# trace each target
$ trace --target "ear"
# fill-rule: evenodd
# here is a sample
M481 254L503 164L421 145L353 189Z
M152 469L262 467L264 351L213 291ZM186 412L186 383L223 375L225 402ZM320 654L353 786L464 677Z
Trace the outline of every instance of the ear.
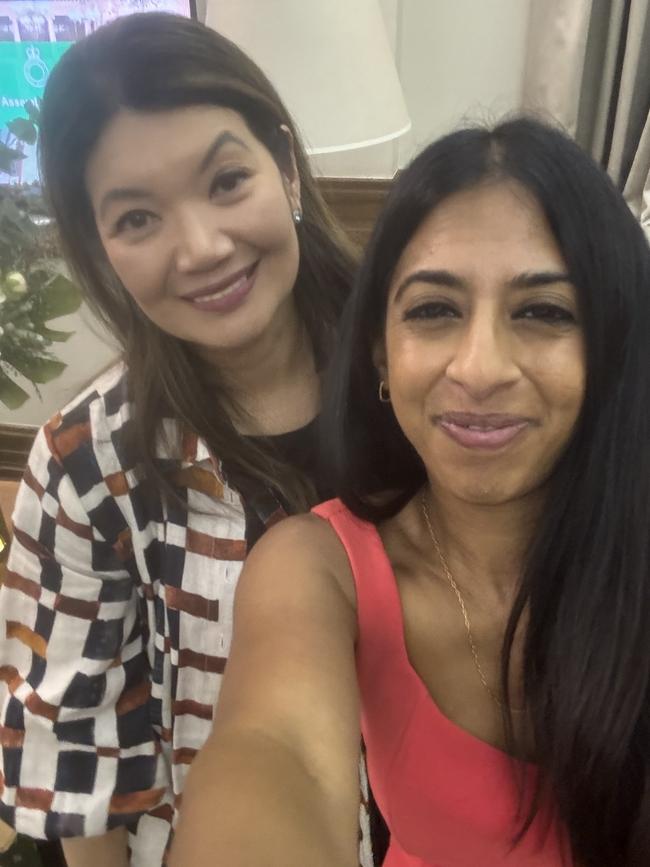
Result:
M379 379L385 381L388 385L388 376L386 355L385 340L383 335L377 339L373 345L372 356L373 363L377 371Z
M290 206L292 210L301 208L301 187L300 178L295 157L294 137L288 126L283 123L280 127L281 135L285 138L286 142L287 165L281 171Z

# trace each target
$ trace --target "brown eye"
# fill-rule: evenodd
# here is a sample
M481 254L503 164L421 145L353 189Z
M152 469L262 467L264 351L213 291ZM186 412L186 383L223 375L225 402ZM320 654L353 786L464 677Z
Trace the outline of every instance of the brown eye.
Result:
M419 304L407 311L404 315L404 320L423 320L447 318L457 318L460 314L457 309L447 302L437 301L431 301Z
M121 216L115 225L115 234L120 234L126 231L140 231L148 227L150 223L154 218L154 215L147 211L141 210L132 210Z
M514 318L519 319L534 320L550 324L576 324L576 319L573 313L560 305L546 303L529 304L517 313Z
M227 194L236 191L250 175L246 170L240 169L224 171L217 174L213 180L210 190L210 195Z

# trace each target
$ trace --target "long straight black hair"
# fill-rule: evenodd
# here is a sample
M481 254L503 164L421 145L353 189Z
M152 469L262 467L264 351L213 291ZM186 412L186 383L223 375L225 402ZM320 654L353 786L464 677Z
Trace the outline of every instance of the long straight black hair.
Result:
M325 426L337 491L353 513L375 522L396 513L427 480L422 462L400 429L390 406L377 400L378 375L372 360L373 344L383 336L388 286L400 255L423 220L450 195L498 179L521 183L540 204L577 288L586 344L587 381L583 406L575 430L548 483L546 505L527 556L505 637L502 655L502 684L507 697L509 664L514 632L525 609L528 619L524 655L524 696L533 731L540 774L535 805L550 794L568 829L576 862L585 867L648 867L650 857L650 249L638 223L605 173L562 132L528 118L514 118L491 129L471 128L456 132L427 147L399 177L376 227L345 316L326 403ZM535 814L535 807L522 824L523 833Z

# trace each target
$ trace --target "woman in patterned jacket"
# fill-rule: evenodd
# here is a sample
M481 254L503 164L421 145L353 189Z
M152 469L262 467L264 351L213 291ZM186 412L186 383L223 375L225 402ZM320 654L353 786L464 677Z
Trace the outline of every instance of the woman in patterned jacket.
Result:
M71 47L50 76L42 108L40 147L44 180L69 265L93 308L122 347L123 360L45 425L36 439L14 512L15 538L0 604L1 672L9 691L0 716L3 761L0 817L34 838L63 839L69 865L161 865L189 765L207 737L231 638L233 592L247 551L267 526L288 512L304 510L327 493L316 473L315 427L322 372L326 366L337 320L350 286L353 258L317 191L291 118L262 72L229 41L195 21L151 13L118 20ZM369 865L370 846L363 830L361 861Z

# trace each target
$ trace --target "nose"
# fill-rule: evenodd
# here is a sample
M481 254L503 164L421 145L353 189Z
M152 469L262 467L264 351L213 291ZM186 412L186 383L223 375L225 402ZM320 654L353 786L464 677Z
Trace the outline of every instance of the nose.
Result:
M507 327L494 313L486 311L471 316L458 333L452 356L446 368L446 376L462 388L472 398L479 401L488 398L494 393L516 382L522 376L514 354L514 340Z
M175 235L176 268L181 273L189 273L199 271L209 271L220 264L234 252L235 244L233 239L219 219L213 208L188 207L178 215L174 225Z

